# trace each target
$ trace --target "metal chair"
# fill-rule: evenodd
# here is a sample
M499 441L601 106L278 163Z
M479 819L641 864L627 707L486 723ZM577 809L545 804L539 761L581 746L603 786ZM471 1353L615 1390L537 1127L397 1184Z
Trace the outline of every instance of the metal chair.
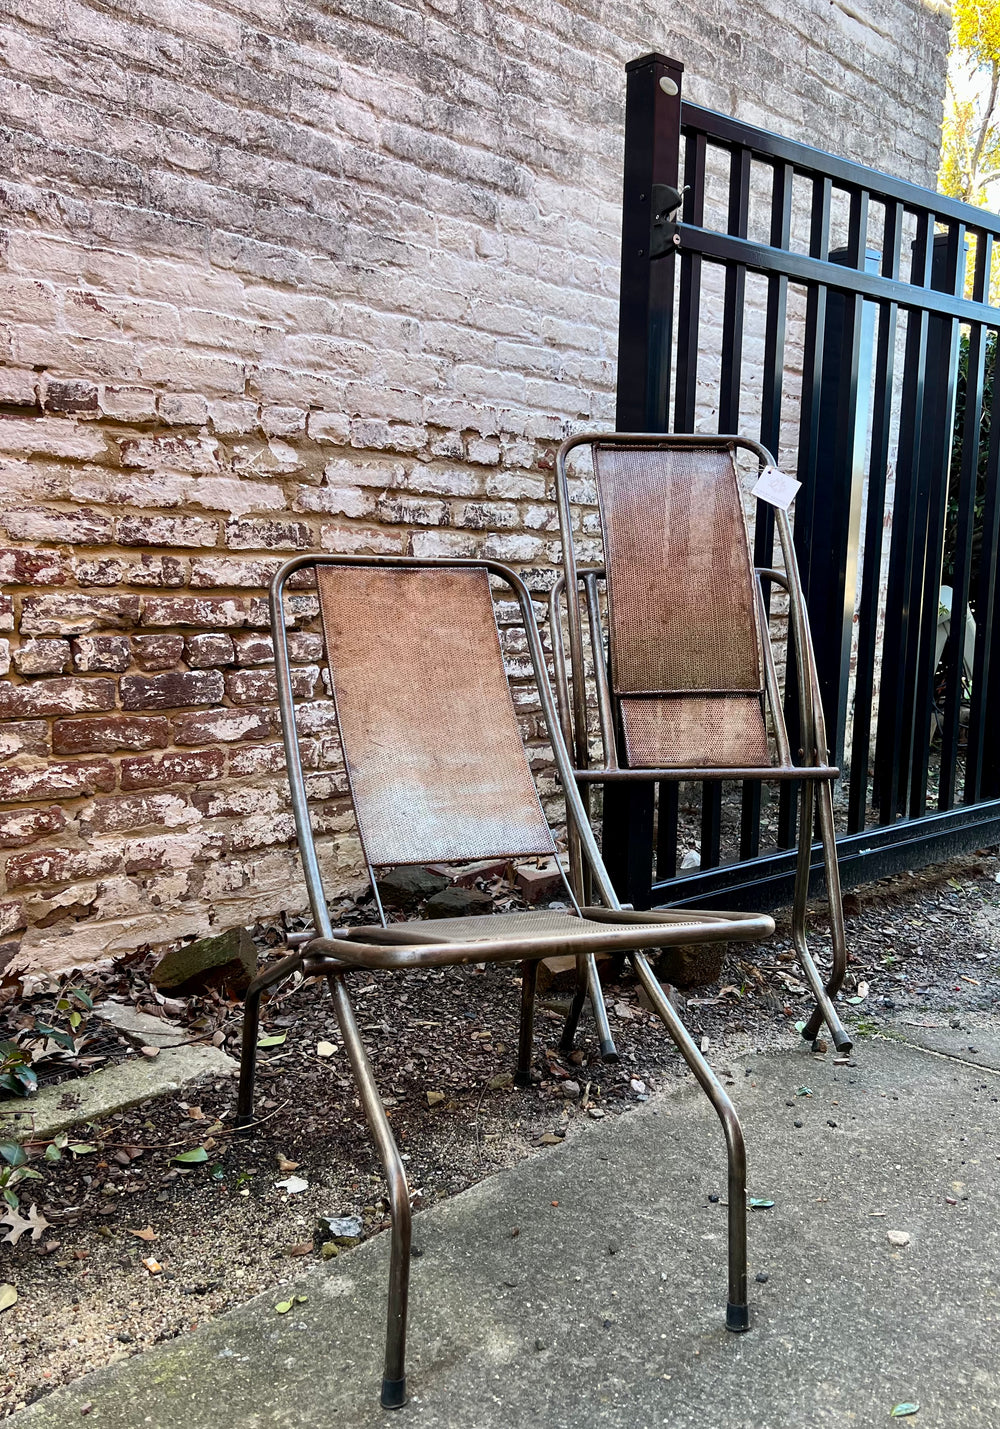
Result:
M764 467L776 464L764 447L737 435L584 433L564 441L556 459L556 486L563 554L563 575L552 590L550 608L557 695L565 741L574 751L574 774L587 805L590 784L624 781L791 780L801 784L799 828L792 922L794 948L817 1006L801 1034L814 1041L825 1021L839 1053L853 1047L832 1003L845 978L847 955L833 816L832 785L840 770L830 765L814 655L787 511L772 507L784 569L753 566L735 459L738 449L748 450ZM591 449L606 566L577 566L567 476L569 453L585 445ZM790 637L797 673L800 761L793 761L770 634L765 586L777 586L788 595ZM825 985L808 948L806 922L815 798L818 810L831 927L832 967ZM603 763L591 763L588 692L595 687ZM586 611L594 664L593 687L586 678L582 605ZM561 624L564 599L571 655L568 672ZM601 580L606 587L608 657L601 611ZM577 865L577 886L585 872Z
M284 745L298 839L316 933L252 982L246 997L237 1126L251 1128L260 996L264 989L295 970L327 978L346 1051L388 1183L392 1219L387 1337L381 1403L389 1409L405 1403L404 1363L410 1248L410 1208L404 1171L347 996L351 970L426 968L520 959L522 975L517 1083L530 1082L536 964L542 957L571 954L588 985L599 1022L608 1025L593 955L602 951L627 955L654 1008L711 1101L724 1127L729 1169L729 1279L727 1327L747 1329L745 1154L742 1133L732 1104L653 975L642 950L667 944L760 939L773 931L773 920L762 915L679 912L637 913L620 908L586 818L559 725L529 591L514 572L496 562L439 562L394 558L296 556L281 567L271 586L271 614ZM572 827L602 906L581 907L567 884L569 908L400 923L380 926L335 930L331 924L311 827L298 742L285 632L284 591L291 575L314 565L344 757L362 846L377 901L376 866L557 853L525 756L504 667L489 577L503 581L518 601L540 700Z

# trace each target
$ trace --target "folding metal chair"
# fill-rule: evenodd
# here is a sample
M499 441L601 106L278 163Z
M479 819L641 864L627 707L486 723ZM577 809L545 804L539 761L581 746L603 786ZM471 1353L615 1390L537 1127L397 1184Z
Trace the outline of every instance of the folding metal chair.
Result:
M515 573L495 562L438 562L393 558L299 556L285 563L271 585L271 612L281 717L294 816L316 934L253 981L246 997L237 1125L251 1127L260 993L294 970L327 977L341 1035L387 1179L392 1220L387 1341L381 1403L389 1409L405 1402L404 1360L410 1248L410 1208L404 1171L355 1022L348 994L348 974L355 969L404 969L520 959L522 975L517 1083L530 1081L536 963L545 956L574 954L582 972L591 971L590 992L598 1018L607 1019L592 956L603 951L628 955L656 1012L709 1097L724 1127L729 1168L729 1282L727 1326L734 1330L747 1329L745 1152L741 1130L732 1104L653 975L642 950L667 944L756 940L773 932L773 920L762 915L621 910L584 812L559 726L529 592ZM310 822L297 735L285 633L284 590L292 574L314 565L344 756L360 838L377 899L376 866L556 854L522 743L502 657L489 576L506 583L519 605L543 713L566 799L567 813L602 905L581 908L567 883L568 908L391 924L378 927L332 928Z
M550 611L560 718L586 805L590 784L621 781L792 780L801 784L793 921L793 943L816 1006L801 1035L813 1041L825 1021L838 1051L847 1053L853 1045L831 1002L846 974L846 945L833 816L832 783L840 771L829 763L824 718L807 615L787 512L760 504L761 512L773 513L784 569L753 566L736 464L737 450L747 450L765 467L776 463L763 446L737 435L584 433L564 441L557 456L556 485L563 553L563 575L552 590ZM605 567L577 566L567 476L567 457L583 446L590 447L599 506ZM795 652L801 749L798 763L792 759L770 631L765 586L778 586L789 598L789 647ZM825 985L808 949L806 924L815 800L817 804L831 927L832 967ZM591 763L588 691L595 688L603 762ZM588 685L583 630L585 606L594 662L594 683ZM561 621L564 599L569 636L570 674L567 669ZM602 580L607 608L607 657L601 607Z

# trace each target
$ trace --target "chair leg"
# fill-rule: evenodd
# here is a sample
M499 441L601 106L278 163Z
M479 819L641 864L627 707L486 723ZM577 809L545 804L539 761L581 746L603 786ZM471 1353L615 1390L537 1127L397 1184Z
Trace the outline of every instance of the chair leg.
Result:
M560 1052L567 1054L573 1050L576 1033L587 993L587 985L585 963L583 956L577 956L576 963L577 985L559 1044Z
M345 1048L387 1180L392 1224L391 1235L387 1330L381 1404L386 1409L401 1408L406 1402L405 1356L411 1237L411 1208L403 1164L378 1092L370 1064L359 1034L342 974L327 978Z
M518 1056L514 1078L515 1086L528 1087L531 1083L530 1075L533 1045L534 1003L538 970L538 959L524 960L521 966L521 1005Z
M577 987L559 1044L559 1050L566 1055L573 1050L576 1032L585 1001L590 996L602 1058L606 1062L617 1062L619 1058L611 1032L595 957L592 953L577 957Z
M824 991L831 1000L843 985L847 969L846 937L833 811L832 790L829 782L824 782L818 791L818 809L821 841L823 849L832 946L832 968ZM826 1018L838 1052L849 1053L854 1045L849 1035L838 1021L835 1028ZM804 1028L803 1035L813 1038L817 1035L822 1019L818 1007Z
M235 1126L236 1132L246 1135L253 1120L253 1111L260 998L264 990L301 966L304 956L304 952L294 952L268 968L250 983L244 998L244 1015L241 1048L241 1063Z
M749 1309L747 1295L747 1240L746 1157L744 1137L736 1112L729 1098L661 988L642 953L631 953L631 961L653 1007L711 1102L722 1124L726 1140L728 1167L728 1291L726 1325L733 1333L749 1330Z
M803 780L800 807L799 837L792 919L793 942L803 972L815 999L816 1008L802 1029L802 1037L810 1042L815 1040L823 1023L827 1023L837 1051L847 1053L853 1045L833 1005L831 991L835 992L843 979L843 971L837 979L838 939L834 932L834 968L829 987L825 985L808 948L806 917L811 861L815 783ZM822 833L825 823L823 814L824 794L828 803L829 833L833 834L832 799L828 783L824 783L820 792L820 821ZM830 877L830 855L825 834L823 838L827 877ZM836 877L837 906L840 917L840 932L843 933L842 909L839 899L839 877ZM839 956L846 969L846 952L841 935ZM836 870L836 845L832 849L833 865ZM831 929L835 926L831 897Z

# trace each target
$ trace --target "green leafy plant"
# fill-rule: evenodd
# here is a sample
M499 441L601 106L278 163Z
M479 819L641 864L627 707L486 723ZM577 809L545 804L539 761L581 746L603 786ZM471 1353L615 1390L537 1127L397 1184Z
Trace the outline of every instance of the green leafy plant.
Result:
M27 1152L20 1144L12 1142L2 1142L0 1148L0 1195L9 1208L16 1210L19 1204L17 1187L26 1180L42 1179L41 1174L29 1166Z
M32 1096L37 1090L38 1078L35 1066L46 1061L71 1059L77 1057L92 1036L83 1027L85 1014L93 1010L93 1001L85 989L75 985L65 984L59 988L52 1013L47 1020L35 1015L28 1026L20 1030L13 1040L0 1041L0 1092L22 1097Z

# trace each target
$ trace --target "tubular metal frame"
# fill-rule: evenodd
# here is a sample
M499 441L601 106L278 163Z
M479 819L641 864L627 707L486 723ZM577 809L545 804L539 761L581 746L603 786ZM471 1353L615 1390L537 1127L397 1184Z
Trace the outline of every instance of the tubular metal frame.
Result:
M657 915L622 909L601 858L577 785L547 674L544 653L528 589L513 571L498 562L387 557L298 555L285 563L275 575L269 594L279 703L292 806L315 932L294 936L295 950L253 979L246 996L236 1127L251 1131L260 999L267 988L295 971L327 979L352 1072L387 1179L392 1222L386 1343L381 1402L386 1409L405 1404L405 1349L410 1256L411 1211L404 1169L355 1020L346 985L347 974L360 968L395 969L521 959L522 989L517 1084L529 1081L535 977L539 958L562 953L576 954L582 987L591 998L601 1045L612 1047L594 953L607 950L629 958L659 1017L712 1104L724 1129L728 1165L729 1203L727 1329L748 1330L746 1214L746 1154L741 1126L729 1097L664 994L644 955L644 949L702 941L756 941L773 933L773 919L762 914L665 910ZM476 567L504 581L517 597L578 858L586 859L588 878L603 906L574 906L591 926L581 932L447 942L392 926L373 927L335 930L331 924L312 831L295 720L285 620L284 591L289 578L304 567L325 565L437 568ZM567 1023L570 1044L583 999L580 995Z
M764 686L771 713L779 763L766 767L627 768L619 758L615 696L610 684L600 612L598 581L606 575L602 567L577 566L566 466L570 453L580 446L654 447L710 450L749 451L762 466L777 465L771 453L756 441L737 435L584 432L563 441L556 459L556 493L563 553L563 575L550 594L550 621L557 700L564 741L574 753L574 774L589 818L589 786L594 783L747 780L801 783L800 811L792 921L793 945L817 1007L801 1031L806 1040L814 1041L825 1021L838 1052L849 1053L853 1044L832 1003L846 976L847 949L833 813L832 784L840 770L829 763L825 723L815 658L787 511L771 507L785 570L753 566L758 630L764 654ZM780 586L788 595L790 632L797 665L798 716L803 764L792 759L768 627L764 583ZM815 803L826 878L831 935L831 972L825 983L808 948L806 920ZM592 651L603 764L591 766L581 587L586 607ZM579 892L586 889L586 874L571 830L571 875ZM561 599L565 599L570 651L568 666L563 637Z

